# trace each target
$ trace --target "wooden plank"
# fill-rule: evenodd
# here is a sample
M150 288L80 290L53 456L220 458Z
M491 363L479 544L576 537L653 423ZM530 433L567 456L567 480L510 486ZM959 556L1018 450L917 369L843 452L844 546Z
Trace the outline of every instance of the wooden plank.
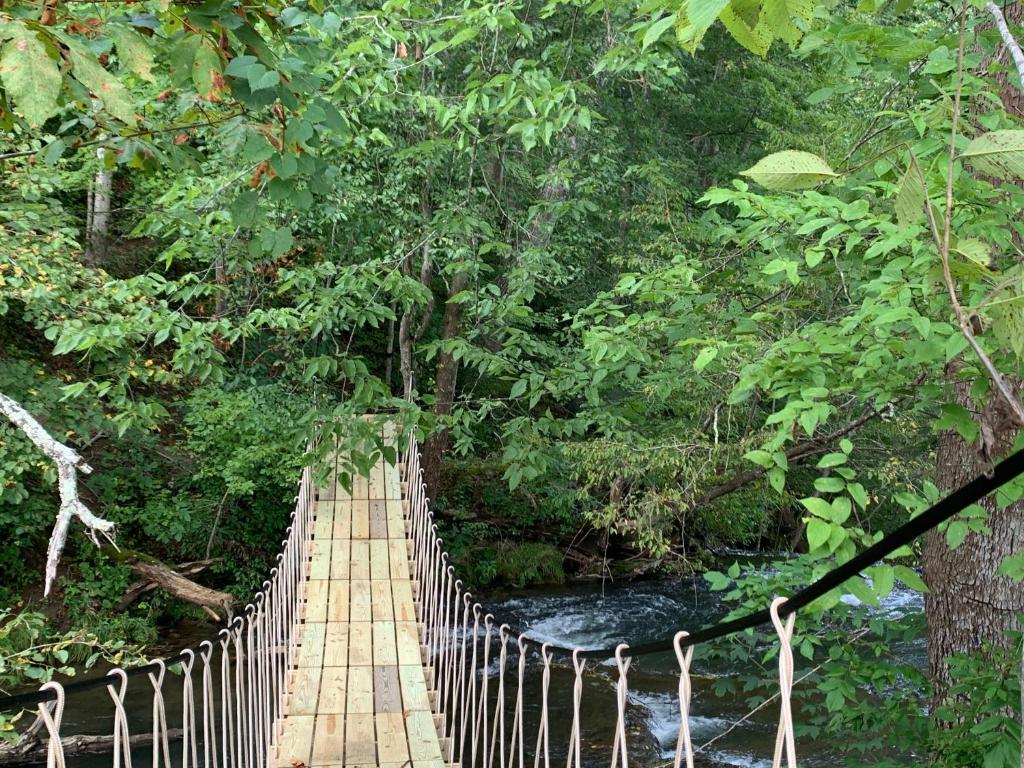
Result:
M384 460L381 456L371 469L369 478L368 499L385 499L385 485Z
M385 498L397 500L401 498L400 487L400 474L399 469L396 465L392 465L385 462L384 467Z
M372 666L373 662L372 641L372 631L370 622L359 622L349 624L349 668L362 665Z
M399 514L395 514L388 510L387 517L388 538L406 541L406 524L399 510ZM386 502L389 506L393 504L398 505L397 501Z
M305 622L326 622L329 580L311 580L307 583L306 592L306 600L304 618Z
M369 542L370 568L370 578L376 580L385 580L390 578L390 572L389 545L387 539L374 539Z
M332 534L334 539L342 539L347 540L351 538L351 509L352 501L346 500L336 502Z
M412 710L405 719L405 723L408 736L410 755L413 761L426 760L441 760L441 753L432 714L428 711L422 710Z
M335 667L346 667L348 663L348 643L349 625L345 623L327 623L325 634L325 646L323 654L323 664L324 668Z
M326 502L318 502L316 506L316 512L313 527L314 538L319 539L328 539L332 537L334 521L333 501Z
M354 714L350 713L346 716L345 725L345 755L346 765L363 764L375 764L376 758L374 714Z
M372 620L372 600L371 581L360 579L348 581L350 587L349 600L350 622L368 622Z
M374 539L388 539L387 513L384 499L371 499L369 502L369 538Z
M303 626L301 647L296 657L296 666L301 667L313 666L318 667L322 666L322 660L324 655L325 631L326 624L320 623L307 623Z
M401 713L403 708L399 675L397 666L373 666L374 680L374 711L378 713L386 712L395 713Z
M320 713L316 719L312 751L312 765L317 766L333 763L341 763L344 755L344 715Z
M396 640L398 664L403 665L414 665L421 662L419 634L417 624L413 621L398 621L396 625Z
M295 715L316 715L319 698L321 671L320 667L303 667L296 671L292 688L292 693L288 708L289 717Z
M348 687L347 678L348 671L346 667L324 667L320 684L320 693L317 712L321 715L328 714L344 714Z
M349 622L349 588L350 582L343 580L332 580L329 584L328 603L326 613L326 620L331 623Z
M394 617L391 590L391 582L388 580L371 580L372 621L393 621Z
M399 664L399 672L400 684L402 692L404 709L411 711L418 710L430 712L430 704L422 668L418 658L415 664Z
M374 687L373 666L356 666L348 668L347 673L346 713L372 713L374 709Z
M376 736L378 760L382 763L407 761L409 755L404 720L400 710L396 713L379 713L375 715L376 725Z
M396 665L398 663L396 639L396 629L394 621L375 621L372 625L372 633L373 641L372 645L373 663L376 666Z
M354 540L350 542L350 570L349 577L354 580L359 579L369 580L370 576L370 557L369 542L364 540Z
M351 543L349 539L336 539L331 544L331 557L330 562L331 578L337 580L350 578Z
M353 485L352 498L355 500L364 500L369 498L369 479L361 474L356 474L353 479Z
M331 541L327 539L322 540L318 539L312 542L311 549L309 578L312 580L325 580L331 578Z
M284 721L280 740L274 765L289 768L296 762L308 765L311 758L314 722L314 715L298 715L287 717Z
M369 501L364 498L363 499L355 498L352 502L352 507L351 514L352 518L351 539L368 539L370 534L369 525Z
M415 622L417 619L412 593L412 586L410 582L406 580L404 581L392 581L392 591L394 612L395 620L401 622Z
M404 539L393 539L388 542L389 558L389 578L397 582L402 581L407 581L410 577L406 544Z

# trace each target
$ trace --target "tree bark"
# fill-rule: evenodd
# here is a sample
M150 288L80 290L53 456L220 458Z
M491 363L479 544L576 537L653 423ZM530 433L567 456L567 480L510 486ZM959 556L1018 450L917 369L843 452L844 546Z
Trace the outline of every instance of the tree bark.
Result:
M35 736L28 739L23 739L14 744L0 743L0 764L7 766L37 766L46 763L49 739ZM60 738L64 754L68 756L111 753L113 749L114 737L106 735L73 735ZM133 748L152 743L153 737L150 732L130 736L129 743ZM179 741L185 733L180 729L168 729L167 734L169 741Z
M403 398L411 403L415 390L415 346L429 326L434 306L433 294L431 290L433 251L431 241L432 237L428 232L421 246L422 260L418 279L430 291L430 299L420 315L413 306L403 313L399 326L399 366L403 384ZM430 229L433 212L428 190L425 186L420 203L425 229ZM403 275L413 276L413 252L411 252L402 265Z
M947 659L954 654L977 651L985 645L1003 646L1008 642L1007 632L1019 628L1016 615L1024 611L1024 587L996 572L1003 559L1024 548L1024 500L1000 510L993 495L980 502L988 514L989 534L972 533L955 551L948 548L944 533L934 530L927 535L923 551L924 578L929 590L925 597L925 609L929 632L929 671L935 687L935 701L942 701L951 683ZM991 397L977 418L983 433L982 444L967 444L955 430L941 434L937 456L938 485L945 492L952 491L990 469L991 462L1007 454L1018 431L1000 398ZM968 409L973 407L970 391L971 381L957 381L953 385L957 403ZM961 365L954 361L947 370L948 377L956 377Z
M101 147L97 149L100 166L88 195L87 225L85 259L88 264L98 267L103 265L107 253L108 237L111 209L112 173L105 165L106 148Z
M442 420L452 412L456 389L459 364L452 353L443 348L444 343L456 337L461 328L464 311L462 303L452 301L453 297L465 290L469 283L469 273L461 272L452 277L442 320L441 338L442 348L438 354L436 372L434 414ZM450 445L450 431L442 424L423 444L421 464L428 491L432 498L437 498L442 463Z

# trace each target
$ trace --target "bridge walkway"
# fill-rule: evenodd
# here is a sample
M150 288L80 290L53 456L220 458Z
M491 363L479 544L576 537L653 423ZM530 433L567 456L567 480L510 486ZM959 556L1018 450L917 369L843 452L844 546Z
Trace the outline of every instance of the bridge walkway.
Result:
M270 752L270 768L319 768L329 766L400 768L444 768L423 665L411 575L401 479L397 468L380 459L367 477L355 477L351 494L344 489L333 472L327 487L317 489L306 595L297 634L301 638L295 666L290 672L282 720ZM385 440L395 441L390 425L382 422Z

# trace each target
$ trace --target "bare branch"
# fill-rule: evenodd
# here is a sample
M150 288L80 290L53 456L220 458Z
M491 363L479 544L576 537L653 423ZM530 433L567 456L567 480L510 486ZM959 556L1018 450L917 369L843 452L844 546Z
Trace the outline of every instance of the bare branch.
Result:
M79 471L87 474L93 471L77 452L53 438L37 420L14 400L0 392L0 411L33 442L38 449L56 464L61 502L48 546L44 594L48 595L56 578L57 568L65 544L72 519L77 516L86 527L88 536L98 545L97 534L101 534L113 544L114 523L93 514L79 498L77 486L77 475Z
M997 28L1001 36L1003 41L1010 53L1016 66L1023 87L1024 85L1024 53L1011 33L1009 29L1004 15L1000 7L991 1L986 3L986 8L993 17Z

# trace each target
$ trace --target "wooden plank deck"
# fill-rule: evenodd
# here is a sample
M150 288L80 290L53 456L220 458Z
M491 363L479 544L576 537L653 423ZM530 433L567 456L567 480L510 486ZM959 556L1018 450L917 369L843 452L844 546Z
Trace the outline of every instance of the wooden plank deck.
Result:
M284 716L277 724L268 768L379 766L389 768L442 768L443 762L421 660L398 469L381 459L367 477L356 477L349 494L333 473L327 487L318 490L302 626L296 629L302 643L289 679ZM390 423L381 422L385 440L394 438Z

